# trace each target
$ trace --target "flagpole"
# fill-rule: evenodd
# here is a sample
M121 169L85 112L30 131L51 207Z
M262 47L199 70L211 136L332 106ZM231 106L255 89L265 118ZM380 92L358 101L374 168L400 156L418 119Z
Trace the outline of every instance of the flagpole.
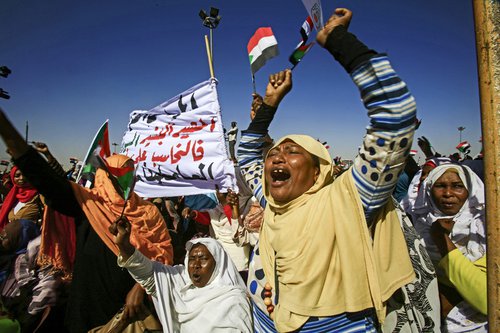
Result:
M123 217L126 206L128 201L128 197L130 197L130 195L125 199L124 206L120 215L119 219L120 221Z
M487 244L493 245L487 248L487 270L488 332L500 332L500 310L498 306L500 302L500 247L494 245L500 241L500 229L498 225L500 218L500 176L499 172L500 160L500 114L499 110L500 92L500 79L498 75L498 67L496 60L500 54L500 47L498 43L497 23L500 18L500 5L498 1L489 1L473 0L478 71L478 82L479 86L484 156L484 178L486 201L485 213L486 217Z
M211 52L208 37L209 36L205 35L205 41L207 54L209 66L211 78L215 78L213 66Z
M254 74L252 74L252 80L253 88L253 92L254 94L258 93L256 91L256 87L255 78Z

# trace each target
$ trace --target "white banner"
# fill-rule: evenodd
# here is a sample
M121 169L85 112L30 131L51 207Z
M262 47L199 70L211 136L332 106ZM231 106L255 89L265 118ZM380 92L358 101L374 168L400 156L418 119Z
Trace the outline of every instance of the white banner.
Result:
M317 31L318 31L323 28L324 24L322 8L320 0L302 0L303 3L306 8L306 9L309 14Z
M120 152L135 160L137 181L134 191L142 197L165 197L198 194L213 192L217 184L222 193L230 188L237 191L235 176L234 165L228 158L224 137L215 80L208 80L195 86L154 108L148 111L136 110L131 113L127 131L124 135Z

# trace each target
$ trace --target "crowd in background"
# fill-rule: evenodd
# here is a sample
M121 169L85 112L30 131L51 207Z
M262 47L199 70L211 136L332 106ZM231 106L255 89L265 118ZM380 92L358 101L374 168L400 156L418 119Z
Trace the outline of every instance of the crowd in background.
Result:
M151 314L159 320L165 332L331 332L483 332L487 331L486 282L486 247L482 153L474 160L467 154L439 154L424 136L417 143L427 160L419 166L410 153L414 134L420 125L416 116L416 104L407 87L392 68L387 56L370 49L348 31L352 12L339 8L318 34L317 40L346 70L358 88L371 122L351 168L335 163L321 141L302 135L290 135L274 141L268 131L280 103L293 87L290 69L271 75L264 97L254 93L250 113L251 122L237 143L237 127L234 121L228 134L229 157L234 162L239 191L207 195L141 198L135 194L125 201L110 172L97 170L92 189L76 183L75 168L65 171L44 143L36 142L29 146L1 112L0 132L11 154L13 166L2 174L0 220L0 332L86 332L108 323L118 311L127 323ZM133 168L133 160L117 153L106 160L115 169Z

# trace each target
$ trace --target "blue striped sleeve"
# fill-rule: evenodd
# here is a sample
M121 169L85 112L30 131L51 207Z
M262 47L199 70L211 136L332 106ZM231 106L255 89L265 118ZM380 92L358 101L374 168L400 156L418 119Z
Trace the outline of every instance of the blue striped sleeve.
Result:
M378 55L356 69L351 75L353 80L360 90L362 100L368 111L370 122L358 155L355 159L352 174L362 202L367 220L373 217L379 208L383 206L390 197L396 185L399 176L404 168L405 162L411 148L415 129L416 111L416 105L413 97L409 92L406 85L396 74L385 55Z
M258 133L247 131L242 131L237 152L239 166L246 182L250 187L254 195L259 201L261 206L265 208L266 202L262 190L262 178L264 161L263 161L264 151L269 143L266 141L267 133Z

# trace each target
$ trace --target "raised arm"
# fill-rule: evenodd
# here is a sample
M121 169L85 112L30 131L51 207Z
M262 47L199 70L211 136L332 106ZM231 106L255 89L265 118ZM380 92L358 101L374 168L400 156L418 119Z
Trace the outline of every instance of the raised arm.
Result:
M15 164L19 167L25 176L29 179L31 184L45 197L47 203L55 209L64 214L71 216L75 216L81 213L81 209L75 199L69 181L57 174L37 151L28 145L19 133L13 126L7 118L3 111L0 108L0 134L12 156Z
M34 147L37 151L45 156L49 165L56 173L62 177L66 177L66 173L61 165L54 156L53 156L48 147L45 143L41 142L32 142L32 143Z
M342 8L336 10L323 29L318 33L317 40L319 44L326 48L351 76L360 91L362 100L368 112L370 122L358 155L355 159L352 174L360 195L367 219L371 218L377 210L385 204L393 191L411 148L416 121L416 105L413 97L409 92L404 82L400 79L392 68L387 57L369 49L352 34L347 31L352 15L349 10Z
M156 290L153 273L153 264L151 260L146 257L133 246L130 242L130 238L131 226L129 221L124 217L119 219L109 226L110 233L114 235L114 241L119 249L119 254L117 262L119 266L128 270L130 274L145 290L149 294L156 296Z
M279 105L282 100L292 88L292 71L287 69L278 73L270 75L264 99L257 94L253 94L253 98L251 112L252 121L247 129L242 131L237 155L240 168L245 180L252 190L254 195L259 201L262 207L265 207L266 202L262 192L262 188L261 179L263 171L263 162L265 149L270 143L270 139L268 135L268 129L273 119Z

